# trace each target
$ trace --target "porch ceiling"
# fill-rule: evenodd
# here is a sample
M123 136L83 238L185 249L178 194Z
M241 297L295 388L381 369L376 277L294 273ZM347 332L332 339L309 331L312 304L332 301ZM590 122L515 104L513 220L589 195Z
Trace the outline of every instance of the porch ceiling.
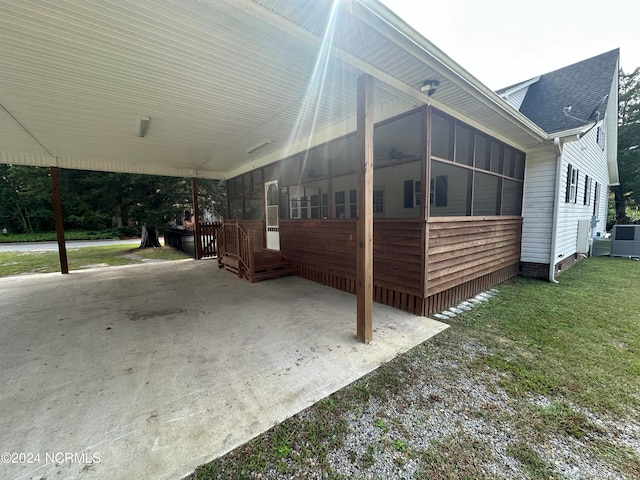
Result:
M514 110L375 0L312 1L256 0L160 0L153 2L122 0L108 3L83 0L27 2L17 0L0 3L0 145L0 162L114 171L223 178L238 174L339 135L355 130L356 80L365 71L377 78L375 97L377 121L430 101L417 90L425 78L440 79L441 87L431 101L438 107L458 114L524 150L543 142L545 134ZM142 139L135 134L140 117L150 117L147 133ZM250 154L246 150L264 140L272 142Z

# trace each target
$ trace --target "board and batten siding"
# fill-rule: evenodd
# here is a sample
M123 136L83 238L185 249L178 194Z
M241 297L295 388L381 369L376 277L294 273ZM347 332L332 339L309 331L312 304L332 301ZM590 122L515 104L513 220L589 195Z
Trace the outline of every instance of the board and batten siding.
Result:
M526 262L548 264L550 257L553 218L556 165L556 155L553 147L536 149L527 153L525 172L525 178L523 198L523 209L522 246L521 261Z
M597 127L587 133L582 139L564 144L562 158L562 168L560 178L560 188L557 194L559 202L556 248L554 254L555 264L577 252L578 220L591 220L594 208L595 187L597 182L600 187L599 210L597 214L599 220L594 231L603 235L606 230L607 197L609 176L605 151L598 145L596 137ZM566 202L565 198L567 185L568 168L570 164L578 170L576 203ZM587 174L592 180L590 199L590 204L584 205L585 185L585 178Z

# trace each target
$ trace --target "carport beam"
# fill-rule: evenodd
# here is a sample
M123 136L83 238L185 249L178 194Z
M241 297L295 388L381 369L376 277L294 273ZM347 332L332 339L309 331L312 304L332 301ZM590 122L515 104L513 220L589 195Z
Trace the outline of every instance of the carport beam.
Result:
M54 217L57 237L61 274L67 274L69 273L65 241L60 191L59 172L58 167L51 166L50 169L53 203Z
M192 194L194 222L194 230L195 252L195 258L199 260L203 255L202 248L201 229L199 217L198 189L197 179L196 177L192 177Z
M357 95L356 175L357 185L357 228L356 232L357 254L356 277L357 313L357 339L368 344L372 339L373 266L373 133L374 129L373 112L373 96L374 78L367 73L358 78Z

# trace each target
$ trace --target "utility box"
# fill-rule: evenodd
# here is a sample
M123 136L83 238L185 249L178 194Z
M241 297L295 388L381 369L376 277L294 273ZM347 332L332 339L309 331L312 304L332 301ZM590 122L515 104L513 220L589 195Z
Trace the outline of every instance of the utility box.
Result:
M615 225L613 228L611 250L611 256L632 257L640 257L640 225Z
M597 237L592 238L592 247L591 256L607 256L611 255L611 239L607 238Z
M590 250L591 220L578 220L577 242L576 249L577 254L583 254L588 255Z

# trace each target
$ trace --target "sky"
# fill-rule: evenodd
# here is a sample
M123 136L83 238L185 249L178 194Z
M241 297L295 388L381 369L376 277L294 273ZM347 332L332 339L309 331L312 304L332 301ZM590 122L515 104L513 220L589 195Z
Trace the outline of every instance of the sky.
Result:
M620 47L621 66L628 74L640 65L640 0L415 0L380 0L389 8L463 68L490 88L494 90L514 84Z

